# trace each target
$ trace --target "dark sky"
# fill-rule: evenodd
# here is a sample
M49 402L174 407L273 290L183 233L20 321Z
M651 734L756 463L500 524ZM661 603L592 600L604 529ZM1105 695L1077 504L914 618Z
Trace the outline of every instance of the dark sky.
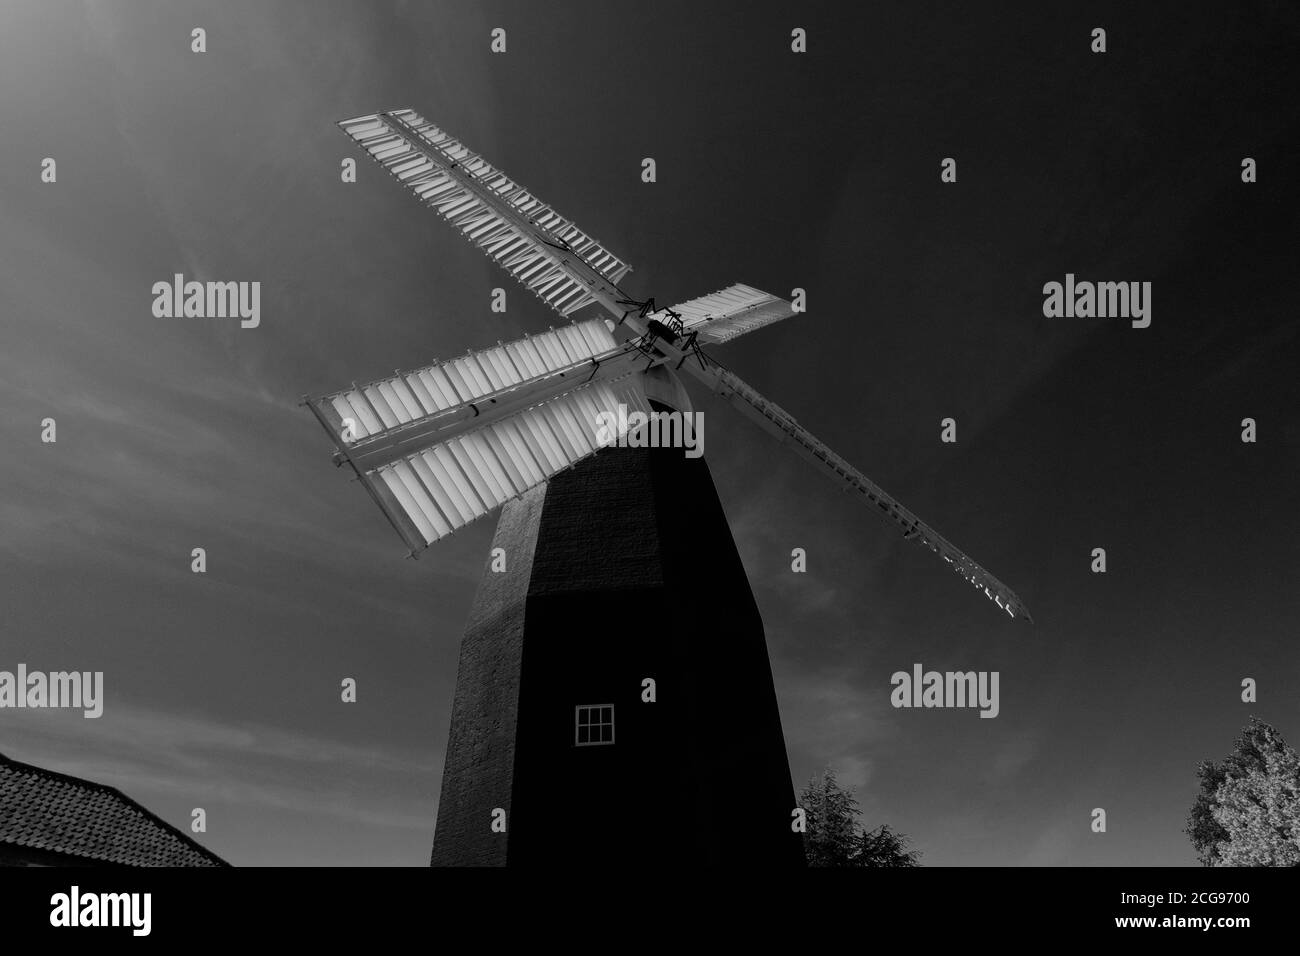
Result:
M353 185L339 182L340 159L356 155L335 120L409 105L462 138L635 265L624 287L668 303L743 281L782 296L807 288L808 312L717 351L724 362L1019 592L1037 623L1015 622L727 407L697 390L710 464L764 617L795 785L830 764L857 790L869 824L887 822L913 837L927 864L1193 864L1183 827L1200 759L1222 757L1251 712L1300 739L1297 361L1297 10L1286 3L1224 3L1216 14L1173 3L1063 9L897 4L118 2L19 0L0 10L0 380L6 449L0 514L3 668L104 670L107 701L99 721L51 711L0 711L0 753L117 785L178 826L204 806L210 847L236 864L425 864L430 847L460 635L494 526L485 520L412 561L365 493L329 464L330 444L297 399L542 329L558 319L368 161ZM889 675L912 666L1001 672L1001 712L891 709ZM1043 317L1041 287L1065 276L1153 282L1153 324ZM223 319L155 319L150 287L180 271L190 278L262 282L261 327ZM1259 680L1259 704L1240 703L1241 678ZM809 574L790 573L791 548L808 549ZM507 287L509 312L489 312L492 287ZM209 573L190 573L191 548L207 548ZM488 52L493 26L508 30L508 53ZM808 30L809 53L788 52L794 26ZM940 184L939 161L957 158L958 183ZM1109 832L1089 832L1091 808L1107 808ZM958 420L958 444L938 441L943 417ZM1088 51L1093 27L1108 29L1108 53ZM339 702L341 678L358 680L358 703ZM1109 573L1089 572L1092 548L1107 549ZM1258 160L1259 183L1240 182L1243 156ZM1258 444L1238 440L1245 416L1259 421ZM208 53L190 53L191 28L207 29ZM58 160L58 183L39 182L44 156ZM58 443L39 443L44 417L58 420ZM644 156L657 159L658 183L639 181Z

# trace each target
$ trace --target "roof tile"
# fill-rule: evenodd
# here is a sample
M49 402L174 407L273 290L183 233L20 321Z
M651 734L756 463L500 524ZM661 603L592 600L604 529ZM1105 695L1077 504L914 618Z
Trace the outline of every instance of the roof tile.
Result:
M119 865L140 866L228 866L224 861L114 788L10 760L0 753L0 842L65 854Z

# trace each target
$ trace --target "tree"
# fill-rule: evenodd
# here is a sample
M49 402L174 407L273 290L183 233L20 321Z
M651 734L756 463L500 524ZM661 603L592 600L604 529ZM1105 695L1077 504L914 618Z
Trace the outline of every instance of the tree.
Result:
M1300 866L1300 756L1270 724L1253 717L1236 742L1234 751L1221 763L1206 761L1197 768L1201 790L1194 801L1184 832L1188 834L1202 864L1209 866Z
M866 867L919 867L920 852L908 849L910 842L909 838L893 830L885 823L873 830L862 834L860 842L861 848L854 865Z
M807 830L803 838L808 866L825 867L919 867L919 853L908 849L909 839L884 825L867 832L859 824L860 809L852 791L840 788L832 768L826 768L821 779L812 778L800 796L800 803L806 814Z
M857 847L858 817L860 813L857 802L852 793L842 790L836 781L834 771L827 767L820 782L812 777L800 798L800 804L805 811L807 828L804 838L806 858L809 866L830 867L852 866Z

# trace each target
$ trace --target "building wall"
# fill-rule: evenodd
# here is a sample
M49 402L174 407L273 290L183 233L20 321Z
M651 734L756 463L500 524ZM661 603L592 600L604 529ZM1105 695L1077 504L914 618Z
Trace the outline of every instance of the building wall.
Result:
M431 865L500 866L506 863L506 841L490 831L491 813L497 806L510 811L526 605L534 544L547 489L543 485L503 508L492 546L506 549L506 573L493 573L486 563L462 642L440 797Z

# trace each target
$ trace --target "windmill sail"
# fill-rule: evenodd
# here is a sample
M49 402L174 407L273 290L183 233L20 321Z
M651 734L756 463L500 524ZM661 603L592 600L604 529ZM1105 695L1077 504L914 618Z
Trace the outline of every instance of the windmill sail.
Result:
M665 356L648 354L635 339L616 344L604 321L597 318L471 353L461 357L307 400L333 438L339 451L362 470L394 460L403 454L487 424L587 384L611 381L634 371L644 371L667 360Z
M616 285L632 268L584 231L462 143L408 108L341 121L340 127L426 205L432 208L558 313L567 316L593 302L611 303L622 297Z
M894 498L822 443L781 408L767 399L733 373L717 366L704 367L692 361L684 366L713 390L729 400L733 406L784 442L829 477L856 492L882 517L893 522L903 530L905 538L916 541L936 553L960 575L1011 616L1032 620L1027 609L1015 592L937 532Z
M789 302L747 285L737 284L720 291L682 303L652 314L656 319L670 312L679 314L686 334L696 333L701 344L723 344L741 335L776 322L795 314Z
M618 439L628 418L618 410L650 412L639 372L661 360L646 356L634 342L616 343L603 320L589 320L327 395L306 401L335 442L341 460L348 461L414 554Z
M383 465L363 475L363 480L383 483L380 496L386 491L399 508L397 524L415 553L470 522L489 513L618 439L618 426L602 427L600 413L609 413L611 423L618 422L620 404L630 411L650 412L639 376L630 374L617 381L588 384L546 402Z

